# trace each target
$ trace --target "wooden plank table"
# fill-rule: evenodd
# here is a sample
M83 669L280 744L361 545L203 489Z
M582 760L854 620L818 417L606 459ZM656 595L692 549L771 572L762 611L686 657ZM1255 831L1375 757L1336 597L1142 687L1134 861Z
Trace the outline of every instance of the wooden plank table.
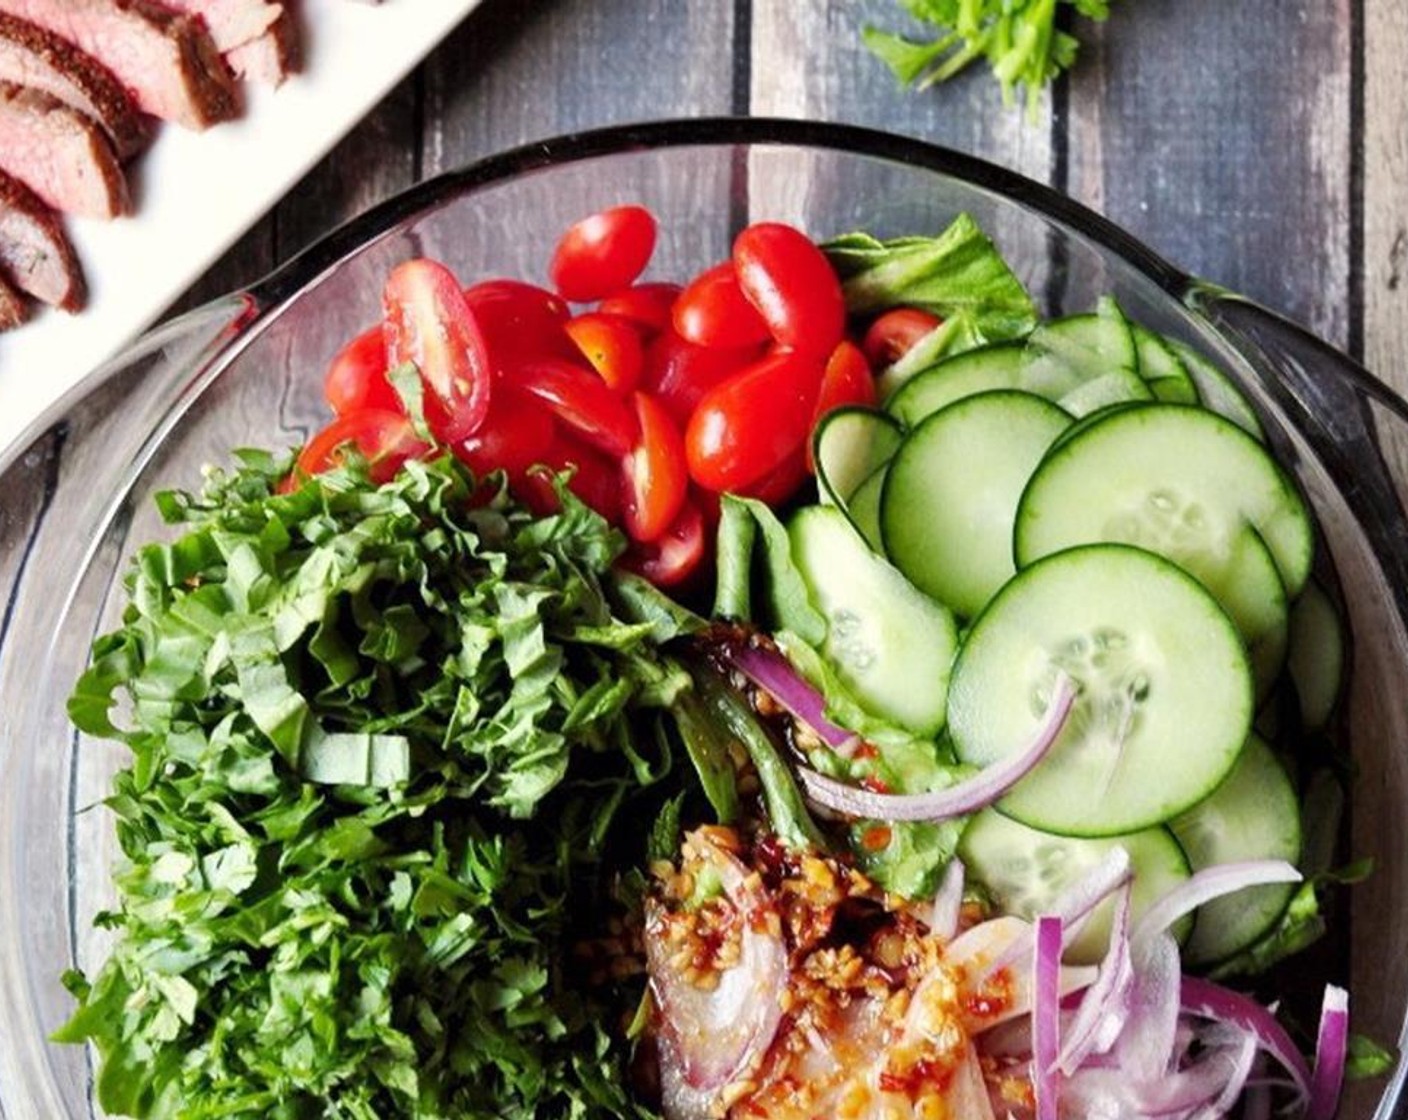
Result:
M1282 311L1355 354L1399 390L1408 390L1408 43L1408 7L1400 0L1242 0L1235 4L1189 4L1174 0L1117 0L1114 18L1102 27L1076 22L1086 48L1074 74L1042 99L1035 122L1003 107L994 83L976 69L947 87L906 92L859 41L867 23L900 31L910 25L894 0L535 0L487 0L452 37L196 286L184 306L249 282L339 222L412 182L508 147L568 131L663 116L776 115L866 124L975 154L1057 187L1127 228L1176 264Z

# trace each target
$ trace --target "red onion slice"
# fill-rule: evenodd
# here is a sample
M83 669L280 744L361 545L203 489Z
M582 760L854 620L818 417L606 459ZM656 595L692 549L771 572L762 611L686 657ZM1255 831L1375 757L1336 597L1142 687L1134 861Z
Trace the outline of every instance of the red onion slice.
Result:
M1306 1120L1330 1120L1336 1110L1344 1078L1348 1041L1348 994L1346 990L1334 985L1327 985L1323 1000Z
M1145 949L1142 961L1136 961L1134 981L1129 996L1129 1012L1114 1048L1121 1068L1128 1076L1141 1081L1157 1081L1172 1073L1176 1063L1180 1002L1181 962L1177 945L1170 934L1159 934Z
M729 646L728 657L732 664L756 686L767 693L792 715L810 729L831 748L848 758L862 742L856 733L833 724L825 716L825 697L801 677L786 658L776 652L751 646Z
M808 768L800 768L798 775L808 796L820 805L851 817L888 821L936 821L970 814L993 803L1040 762L1054 745L1069 715L1075 696L1074 684L1068 676L1061 674L1042 723L1032 741L1026 748L987 767L973 777L944 790L920 794L883 794L845 784Z
M1058 1120L1058 1090L1059 1076L1054 1068L1059 1050L1060 1018L1060 963L1062 947L1062 922L1059 917L1041 916L1036 920L1032 1008L1033 1081L1036 1104L1036 1120Z
M672 951L659 927L663 916L658 905L647 904L646 947L650 985L662 1014L661 1048L662 1079L678 1078L675 1097L682 1101L697 1098L690 1090L715 1091L730 1083L771 1044L783 1017L782 1002L788 975L788 956L783 940L761 920L776 909L736 857L712 844L703 834L695 834L695 842L708 851L728 898L742 921L739 963L719 972L717 985L709 990L694 986L671 962Z
M1279 860L1250 860L1216 865L1199 871L1158 899L1144 914L1136 926L1132 938L1132 950L1137 963L1144 948L1181 918L1208 902L1251 886L1300 881L1301 875L1291 864Z
M965 880L965 869L961 860L955 855L949 861L934 901L929 923L931 932L944 943L951 942L957 934L963 899Z
M1131 893L1127 883L1120 889L1107 953L1099 966L1098 978L1086 992L1067 1034L1057 1062L1059 1070L1069 1076L1093 1053L1108 1051L1115 1043L1129 1010L1128 999L1134 976L1128 938L1131 907Z
M1180 1003L1185 1013L1238 1027L1255 1035L1261 1049L1277 1061L1290 1073L1299 1094L1308 1100L1310 1083L1310 1071L1301 1053L1271 1012L1253 999L1209 981L1185 975L1180 984Z

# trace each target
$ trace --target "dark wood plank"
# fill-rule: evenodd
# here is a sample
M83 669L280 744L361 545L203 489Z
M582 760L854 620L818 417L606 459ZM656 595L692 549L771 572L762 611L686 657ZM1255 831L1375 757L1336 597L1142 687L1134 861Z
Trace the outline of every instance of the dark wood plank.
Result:
M266 216L218 260L184 293L163 318L184 312L240 288L248 287L261 279L273 269L276 261L275 226L272 216Z
M1070 84L1069 193L1121 224L1180 266L1284 311L1341 346L1350 338L1350 151L1351 0L1276 0L1237 4L1190 4L1182 0L1142 0L1139 4L1119 5L1104 28L1092 33Z

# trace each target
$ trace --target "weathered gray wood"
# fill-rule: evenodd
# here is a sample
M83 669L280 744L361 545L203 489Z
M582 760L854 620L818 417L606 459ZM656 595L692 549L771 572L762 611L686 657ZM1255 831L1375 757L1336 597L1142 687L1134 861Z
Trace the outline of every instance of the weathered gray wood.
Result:
M184 312L235 290L248 287L261 279L272 270L276 262L275 225L272 216L266 216L209 268L173 306L166 317Z
M1363 338L1365 365L1402 393L1408 393L1408 7L1400 0L1364 0L1363 183Z
M1341 346L1350 338L1349 295L1351 0L1260 0L1254 3L1191 4L1178 0L1143 0L1118 6L1105 26L1090 34L1070 86L1069 193L1121 224L1177 264L1289 314Z

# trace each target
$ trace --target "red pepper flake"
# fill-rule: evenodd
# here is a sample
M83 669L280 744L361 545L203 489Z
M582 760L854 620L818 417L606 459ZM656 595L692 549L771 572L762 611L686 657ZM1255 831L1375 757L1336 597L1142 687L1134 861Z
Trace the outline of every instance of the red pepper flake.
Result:
M865 760L873 759L878 757L878 751L874 744L867 741L860 744L853 753L853 758Z
M884 780L874 775L868 775L860 779L859 785L863 788L875 793L886 794L890 794L890 788Z
M892 838L892 831L888 826L878 825L866 830L861 837L861 844L868 852L879 852L890 845Z
M1013 996L1011 971L1004 968L987 978L979 990L964 994L964 1009L972 1018L985 1019L1001 1016L1011 1005Z
M883 1092L902 1094L912 1099L925 1090L944 1092L950 1085L956 1072L953 1061L930 1057L920 1059L902 1073L896 1073L885 1069L879 1076L879 1086Z

